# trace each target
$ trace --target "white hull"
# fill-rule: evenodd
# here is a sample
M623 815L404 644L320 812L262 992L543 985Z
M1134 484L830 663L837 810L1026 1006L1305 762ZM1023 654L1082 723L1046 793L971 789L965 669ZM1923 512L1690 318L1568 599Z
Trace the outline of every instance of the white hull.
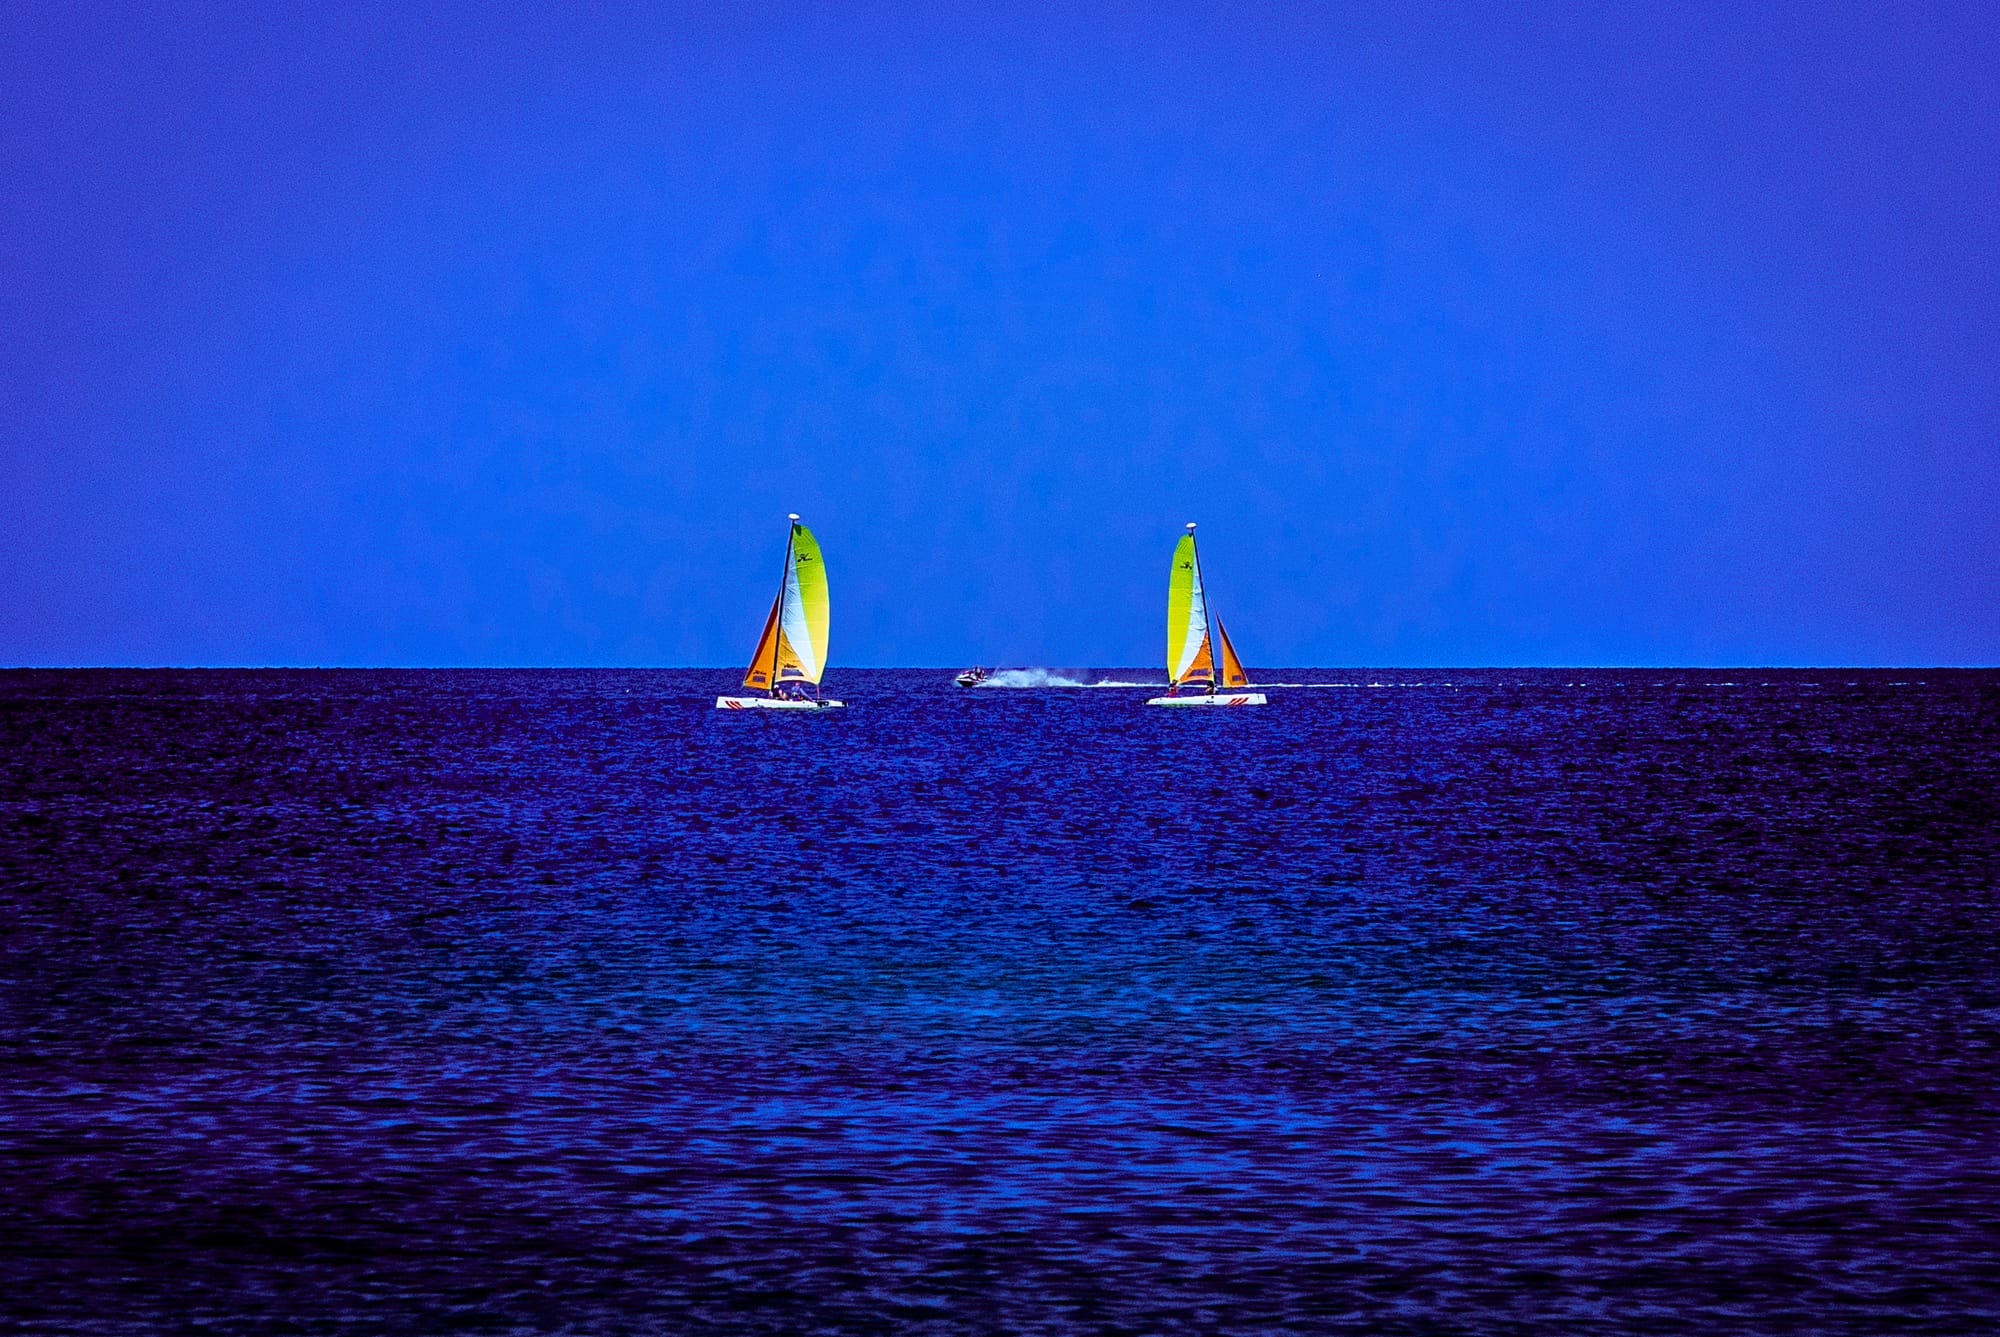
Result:
M1150 706L1177 707L1224 707L1262 705L1267 704L1267 697L1262 692L1230 692L1218 694L1152 698L1145 703Z
M734 710L753 709L807 711L842 708L845 703L837 700L795 700L764 697L724 696L717 697L716 704L718 709Z

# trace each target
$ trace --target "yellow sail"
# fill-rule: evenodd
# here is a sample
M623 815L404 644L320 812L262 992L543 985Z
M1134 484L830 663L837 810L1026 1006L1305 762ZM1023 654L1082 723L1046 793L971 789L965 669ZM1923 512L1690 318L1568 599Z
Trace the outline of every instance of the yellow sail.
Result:
M820 548L810 530L792 517L784 577L742 685L771 691L784 682L819 683L824 672L829 616L828 590Z
M1170 574L1166 663L1170 681L1177 684L1208 673L1208 623L1205 597L1192 525L1177 543Z
M1219 619L1214 618L1208 605L1192 523L1175 548L1169 588L1167 664L1170 680L1176 687L1192 682L1204 682L1221 688L1247 686L1249 678Z
M1247 686L1249 679L1223 625L1218 618L1215 622L1215 636L1219 652L1220 668L1219 681L1221 686L1229 688Z
M790 662L782 654L778 674L782 681L820 682L824 672L830 617L828 590L822 554L816 538L808 528L794 519L791 538L791 554L783 600L782 637Z
M1248 674L1207 598L1194 534L1195 524L1189 523L1175 550L1170 576L1168 610L1167 670L1170 686L1165 695L1147 700L1147 705L1174 707L1233 707L1266 705L1264 693L1242 690L1250 685Z

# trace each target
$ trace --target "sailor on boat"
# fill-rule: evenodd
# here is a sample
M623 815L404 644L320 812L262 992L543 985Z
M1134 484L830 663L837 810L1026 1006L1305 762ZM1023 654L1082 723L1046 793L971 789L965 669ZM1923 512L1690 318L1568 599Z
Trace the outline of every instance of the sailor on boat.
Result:
M972 687L981 684L991 676L991 670L979 666L975 666L956 675L955 682L958 687Z

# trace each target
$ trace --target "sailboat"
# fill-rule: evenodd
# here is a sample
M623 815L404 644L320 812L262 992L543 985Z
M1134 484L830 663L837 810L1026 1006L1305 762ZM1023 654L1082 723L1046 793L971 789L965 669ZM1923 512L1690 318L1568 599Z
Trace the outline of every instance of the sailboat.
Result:
M797 515L792 513L783 578L742 684L745 689L760 689L761 695L717 696L717 709L817 710L843 707L843 701L821 699L818 689L824 668L829 622L828 589L818 541Z
M1243 706L1267 704L1264 693L1236 690L1248 686L1249 678L1219 618L1215 616L1206 596L1194 533L1196 525L1191 521L1176 546L1170 577L1168 607L1167 667L1170 684L1168 695L1148 700L1148 706ZM1182 688L1195 688L1193 694L1181 695Z

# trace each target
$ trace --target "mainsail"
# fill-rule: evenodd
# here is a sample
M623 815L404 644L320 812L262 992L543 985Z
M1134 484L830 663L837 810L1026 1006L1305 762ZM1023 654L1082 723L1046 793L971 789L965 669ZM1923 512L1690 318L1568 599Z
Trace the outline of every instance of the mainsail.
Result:
M819 545L810 530L793 514L783 579L742 684L747 688L771 689L783 682L819 683L824 671L829 619L827 584Z
M1177 685L1198 677L1208 677L1212 660L1209 639L1207 606L1193 531L1191 524L1175 548L1169 591L1167 642L1167 665L1171 682Z
M1210 615L1192 523L1175 548L1169 588L1167 645L1167 665L1173 686L1194 682L1230 687L1247 686L1248 677L1219 620Z
M1268 702L1263 692L1243 690L1249 686L1248 675L1207 595L1195 540L1195 523L1188 524L1175 549L1169 584L1167 643L1167 669L1171 684L1165 695L1147 700L1149 706L1176 707L1234 707L1261 706Z

